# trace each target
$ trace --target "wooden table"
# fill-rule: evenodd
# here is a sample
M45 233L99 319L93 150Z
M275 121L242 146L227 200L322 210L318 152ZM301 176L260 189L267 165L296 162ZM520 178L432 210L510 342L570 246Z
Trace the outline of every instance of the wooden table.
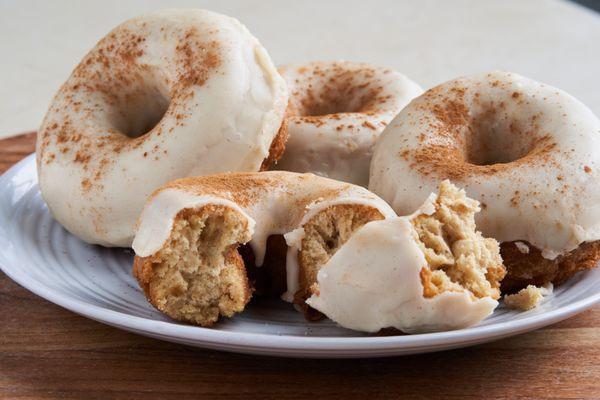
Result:
M493 398L519 399L560 398L600 398L600 306L566 321L534 332L476 347L439 353L383 359L349 360L302 360L238 355L192 348L135 335L84 318L33 295L0 273L0 399L47 399L54 398L101 399L184 399L188 398L265 399L295 398L299 399L442 398L450 399ZM33 151L35 135L30 134L0 141L0 172Z

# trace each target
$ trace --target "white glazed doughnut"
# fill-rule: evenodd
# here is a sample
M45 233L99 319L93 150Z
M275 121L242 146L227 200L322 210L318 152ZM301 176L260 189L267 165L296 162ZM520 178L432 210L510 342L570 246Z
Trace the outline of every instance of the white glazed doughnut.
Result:
M400 214L412 211L424 200L441 179L449 179L466 190L469 196L480 201L483 209L477 218L477 225L483 233L504 243L502 254L508 269L507 284L512 290L530 283L540 285L550 281L562 281L579 269L593 267L600 254L596 241L600 239L600 134L600 121L587 107L563 91L511 73L492 72L454 80L435 87L416 99L397 116L383 133L376 147L371 167L369 188L384 199ZM508 245L520 255L512 258ZM575 253L580 247L585 253ZM524 247L532 251L521 252Z
M290 103L286 117L289 138L287 142L284 154L277 164L277 169L299 172L308 172L364 186L368 185L369 166L375 142L385 127L403 107L422 92L419 86L397 71L361 63L341 61L337 62L314 62L303 65L291 65L280 67L279 71L287 83L290 95Z
M250 297L250 281L237 248L242 244L249 243L257 266L262 266L267 250L267 240L274 235L284 235L289 247L283 260L279 260L286 273L287 290L283 298L305 308L304 300L310 295L319 265L357 229L369 221L395 215L392 209L381 199L361 187L313 175L279 171L254 173L234 173L176 180L155 192L149 199L141 214L133 246L136 256L134 271L150 302L162 311L174 318L206 325L214 323L220 314L229 316L242 310Z
M287 102L285 83L276 70L265 50L240 22L232 18L204 10L165 10L144 15L123 23L105 37L87 54L55 96L39 132L37 147L37 164L41 191L54 217L71 232L87 242L111 246L131 246L135 221L148 195L165 183L179 177L229 171L258 171L265 159L281 125Z

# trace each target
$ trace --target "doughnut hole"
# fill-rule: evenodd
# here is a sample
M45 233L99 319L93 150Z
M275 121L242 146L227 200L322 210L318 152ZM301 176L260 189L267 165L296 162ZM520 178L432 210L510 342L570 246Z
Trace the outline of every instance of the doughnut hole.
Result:
M464 156L466 161L471 164L480 166L511 163L517 161L531 153L535 149L536 139L530 127L523 129L520 122L511 118L503 112L499 112L490 104L486 110L474 116L469 131L464 141Z
M491 175L510 170L520 164L549 163L557 147L552 135L545 133L541 128L544 118L540 111L521 110L522 104L513 102L473 101L466 102L463 96L463 91L456 89L459 94L455 98L439 97L436 91L424 96L424 106L431 114L430 123L423 127L423 134L415 133L417 137L429 138L427 143L422 143L413 151L414 166L421 174L428 175L434 171L444 179L459 182L472 176ZM407 159L409 151L399 153L400 157Z
M287 245L283 235L279 234L274 234L267 237L266 248L262 266L256 266L255 259L255 255L249 243L240 246L239 251L245 264L249 282L253 289L253 294L273 298L278 298L287 290L286 269Z
M140 137L148 133L157 126L166 114L170 104L170 100L169 91L164 80L149 71L143 71L134 74L129 86L122 89L121 95L111 97L108 102L109 106L108 110L113 127L124 135L130 138L135 138Z
M382 101L379 97L382 87L375 86L369 82L373 72L367 68L359 70L348 70L338 66L334 66L329 70L315 69L313 76L305 78L308 82L304 85L307 89L292 92L290 101L292 114L303 117L315 117L343 113L363 113L376 111L378 103ZM312 80L315 75L322 78L318 81Z

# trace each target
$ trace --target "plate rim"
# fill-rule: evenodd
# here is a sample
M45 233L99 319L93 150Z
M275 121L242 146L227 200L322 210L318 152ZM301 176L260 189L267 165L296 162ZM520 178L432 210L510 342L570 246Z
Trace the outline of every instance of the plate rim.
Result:
M294 335L228 331L183 324L176 321L160 321L128 314L108 309L70 297L32 278L24 272L28 263L23 263L18 267L13 267L10 259L12 255L10 242L0 248L0 269L11 279L33 293L63 308L94 320L141 334L159 336L167 340L171 338L196 342L201 341L205 348L211 345L234 347L233 351L271 350L269 355L276 351L305 351L307 355L336 356L325 351L344 351L361 352L364 357L375 351L397 351L396 355L410 351L436 351L435 347L447 348L467 346L471 344L481 343L519 334L558 322L586 310L600 302L600 290L579 300L559 307L555 309L514 320L505 321L483 326L477 326L450 331L409 335L351 337L298 336ZM35 152L17 163L0 176L0 188L7 187L6 182L27 164L34 162Z

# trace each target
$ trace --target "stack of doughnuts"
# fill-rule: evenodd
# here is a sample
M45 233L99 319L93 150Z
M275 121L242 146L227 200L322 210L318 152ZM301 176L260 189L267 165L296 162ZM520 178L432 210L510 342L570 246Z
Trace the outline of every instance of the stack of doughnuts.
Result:
M595 212L600 200L600 121L589 109L565 92L512 73L492 72L456 79L425 91L398 71L356 62L313 62L276 68L264 48L241 23L230 17L203 10L164 10L133 18L114 29L87 54L55 96L40 129L36 150L40 190L54 218L72 233L86 242L106 246L134 247L133 273L150 303L171 318L207 327L243 311L254 296L277 296L293 304L310 321L326 316L345 327L372 333L389 327L408 333L457 329L473 325L491 314L506 294L508 306L531 309L550 294L550 287L596 265L600 257L600 213Z

